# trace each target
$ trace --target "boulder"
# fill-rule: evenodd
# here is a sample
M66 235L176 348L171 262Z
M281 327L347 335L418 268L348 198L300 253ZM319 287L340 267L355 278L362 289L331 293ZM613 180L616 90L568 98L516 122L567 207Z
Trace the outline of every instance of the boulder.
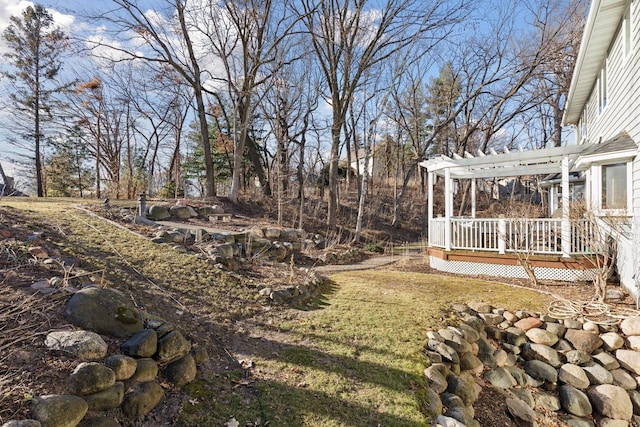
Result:
M624 335L628 336L636 336L640 335L640 317L630 317L623 320L620 325L620 329Z
M190 344L179 331L175 330L168 333L158 340L157 362L162 363L169 362L179 358L187 354L191 351L191 346Z
M155 380L158 374L158 364L153 359L147 358L137 360L135 373L130 377L131 381L137 382L141 383L148 382Z
M170 215L168 206L158 205L151 205L148 209L147 218L158 221L163 220L169 219L171 215Z
M640 352L634 350L618 349L615 354L615 356L618 361L623 368L627 369L636 375L640 375Z
M525 403L522 400L518 399L507 398L506 401L507 410L509 414L513 419L516 426L521 427L534 427L536 424L536 412L532 409Z
M561 409L559 398L557 395L545 392L538 392L534 394L535 405L540 407L546 410L554 412Z
M142 330L143 324L138 312L131 302L118 292L112 289L89 287L76 292L68 301L65 308L65 315L73 324L82 328L89 329L101 334L111 335L115 337L126 338Z
M557 351L551 347L540 344L531 343L523 344L522 350L522 354L525 359L533 359L542 361L554 367L558 367L562 365L559 355Z
M543 325L545 330L555 335L560 338L564 337L564 333L565 334L567 329L565 326L558 323L546 323Z
M114 371L116 377L116 381L121 381L126 380L132 377L136 371L137 365L137 361L133 358L128 356L122 355L112 355L107 357L105 361L105 365Z
M449 374L447 378L448 385L447 390L448 392L456 395L461 398L464 403L464 406L468 407L472 405L476 400L478 396L478 392L475 386L475 382L471 381L467 381L461 377L453 374Z
M627 349L633 350L640 351L640 336L631 336L626 338Z
M579 365L583 365L587 363L592 361L591 356L583 351L577 350L571 350L565 353L565 357L568 363Z
M559 387L559 397L562 408L570 414L580 417L585 417L591 415L592 411L592 407L589 399L585 393L572 386L566 384Z
M556 334L552 333L547 330L538 328L532 328L526 331L526 335L532 343L542 344L551 347L557 343L559 338Z
M561 366L558 370L558 379L562 382L570 385L579 389L585 389L589 387L590 383L589 379L586 373L580 366L568 363Z
M582 351L587 354L591 354L594 350L602 346L603 342L597 334L588 331L573 329L569 329L565 334L564 338L572 344L575 349Z
M530 329L534 328L538 328L541 327L543 322L538 318L532 317L526 317L514 323L514 326L526 332Z
M89 361L102 359L106 356L108 347L106 343L101 336L93 332L80 330L78 331L56 331L48 333L45 339L45 346L50 350L54 350L61 351L76 358Z
M164 392L161 386L156 382L144 382L135 390L126 396L121 407L125 415L134 418L145 415L155 408L164 396Z
M616 369L620 368L619 362L610 354L606 352L602 351L592 355L592 359L598 363L606 369L610 371Z
M181 388L194 380L197 374L197 370L195 360L191 354L186 354L185 356L167 365L164 370L164 374L168 381L174 384L177 388Z
M615 369L610 371L613 377L613 384L621 387L626 390L635 390L638 385L636 381L626 370L622 369Z
M424 374L428 380L430 389L431 387L436 393L440 394L446 390L448 385L447 381L444 375L436 365L432 365L424 370Z
M107 367L101 364L94 362L83 362L78 365L70 375L67 382L67 388L72 393L80 396L94 393L105 390L114 385L116 380L115 373Z
M504 389L508 389L518 384L517 382L507 369L503 368L497 368L497 369L486 371L484 375L484 379L492 384L493 387Z
M114 385L107 389L99 392L83 396L88 405L88 409L92 411L103 411L117 408L122 404L124 397L124 383L120 382L116 382Z
M189 207L187 206L173 206L169 208L169 213L171 217L179 219L188 219L192 217L192 210L194 209L189 209ZM197 216L197 212L196 215L194 216Z
M600 365L594 362L590 362L582 366L584 370L592 385L605 384L613 384L613 377L611 373L606 369Z
M542 361L538 360L530 360L525 363L525 372L529 375L535 379L542 380L552 384L557 382L558 378L558 373L554 367Z
M31 402L30 412L32 417L40 422L43 426L62 427L74 427L78 425L88 410L88 405L81 397L70 395L44 395L46 396L35 397Z
M633 413L633 406L630 398L626 391L620 387L608 384L604 384L590 388L587 393L593 407L596 411L605 417L618 420L631 420Z
M614 351L620 348L624 345L624 339L618 334L614 332L606 332L608 333L601 334L600 337L603 342L603 349L607 351Z
M478 313L491 313L492 309L492 307L490 304L482 302L470 302L466 305L471 309Z
M157 335L155 329L145 329L132 336L120 345L120 349L125 355L137 357L151 357L157 352Z
M460 357L460 369L464 371L470 371L475 374L479 374L483 372L484 365L471 351L463 353Z

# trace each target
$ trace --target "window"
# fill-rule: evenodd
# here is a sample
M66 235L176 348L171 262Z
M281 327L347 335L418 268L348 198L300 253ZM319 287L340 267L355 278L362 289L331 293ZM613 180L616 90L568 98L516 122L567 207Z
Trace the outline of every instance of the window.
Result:
M632 37L631 30L631 24L630 3L626 8L623 19L623 23L624 57L627 58L631 52Z
M607 105L607 82L606 63L606 59L600 72L600 76L598 80L598 90L599 112L601 113Z
M602 166L602 209L627 209L627 163L617 163L619 164L607 165Z

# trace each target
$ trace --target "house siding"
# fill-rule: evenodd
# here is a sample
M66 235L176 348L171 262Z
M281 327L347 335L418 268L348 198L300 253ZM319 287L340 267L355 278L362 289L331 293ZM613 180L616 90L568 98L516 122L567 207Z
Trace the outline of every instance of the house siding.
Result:
M640 111L640 99L637 95L640 88L640 31L640 0L632 0L630 7L631 31L632 40L630 53L625 58L624 47L624 34L622 26L624 16L618 23L617 32L610 45L607 58L607 106L599 112L598 81L593 82L590 96L584 108L577 127L579 141L589 143L599 143L612 138L625 130L637 144L640 140L640 115L636 112ZM619 272L621 283L637 298L639 297L637 283L635 272L640 270L640 251L632 249L640 247L640 158L636 158L632 165L632 194L631 207L633 214L632 237L619 249L623 252L619 258ZM587 130L587 136L581 133L585 126Z

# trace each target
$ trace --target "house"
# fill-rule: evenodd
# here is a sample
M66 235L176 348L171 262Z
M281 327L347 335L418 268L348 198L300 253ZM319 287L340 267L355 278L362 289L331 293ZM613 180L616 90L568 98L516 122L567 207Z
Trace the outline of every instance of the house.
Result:
M637 143L640 139L640 39L640 0L594 0L590 9L567 100L562 124L576 128L576 143L569 146L527 151L479 153L452 157L440 156L420 163L428 172L429 257L432 267L443 271L516 277L526 277L522 267L512 254L519 249L507 240L522 218L476 218L475 205L476 181L480 179L538 175L546 175L543 184L549 193L549 218L527 218L525 243L535 254L531 260L539 279L589 280L593 273L588 264L580 261L588 248L581 246L580 234L585 226L581 218L570 218L571 200L582 199L598 218L619 217L624 225L614 236L618 243L617 269L620 281L636 298L640 297L636 275L640 265L640 252L632 249L640 247L640 160ZM467 217L453 217L453 203L454 181L471 180L471 215ZM433 187L437 176L444 180L445 198L444 215L435 218L433 208Z
M640 140L640 100L637 93L640 88L640 0L593 0L591 5L566 103L563 124L576 127L576 140L586 148L576 163L575 168L584 171L590 206L596 212L620 214L629 217L630 229L618 236L618 270L621 283L638 298L638 285L640 277L636 279L640 258L637 249L640 244L640 158L637 153Z

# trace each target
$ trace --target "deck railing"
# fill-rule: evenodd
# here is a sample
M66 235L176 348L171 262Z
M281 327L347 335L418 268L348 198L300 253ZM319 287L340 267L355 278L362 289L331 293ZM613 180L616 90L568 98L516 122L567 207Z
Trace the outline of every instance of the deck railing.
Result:
M450 249L456 249L476 251L489 251L502 253L509 252L524 251L536 254L550 254L557 255L562 254L562 219L550 218L461 218L450 218ZM570 225L570 246L569 253L583 253L588 249L586 246L588 241L586 237L590 235L590 223L586 220L571 220ZM447 248L446 233L447 221L443 218L435 218L430 221L429 232L429 246Z

